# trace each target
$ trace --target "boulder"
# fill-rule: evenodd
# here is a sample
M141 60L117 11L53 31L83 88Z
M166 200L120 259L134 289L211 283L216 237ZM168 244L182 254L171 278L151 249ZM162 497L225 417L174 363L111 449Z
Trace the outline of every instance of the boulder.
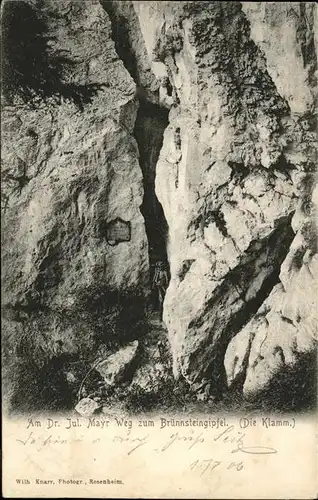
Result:
M87 418L90 417L98 411L101 407L99 403L92 399L88 398L82 398L78 403L75 408L76 411L82 416Z
M108 385L112 386L121 382L125 380L128 372L136 358L138 347L138 342L137 340L127 345L108 357L103 361L97 365L96 369L104 379Z

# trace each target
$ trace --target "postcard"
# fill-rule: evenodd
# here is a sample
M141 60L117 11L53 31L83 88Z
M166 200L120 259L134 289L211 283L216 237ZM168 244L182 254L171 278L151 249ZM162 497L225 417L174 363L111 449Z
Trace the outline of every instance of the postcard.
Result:
M314 499L317 494L317 279L318 271L317 230L317 5L313 2L37 0L3 0L1 8L2 61L1 79L2 323L2 388L3 498Z

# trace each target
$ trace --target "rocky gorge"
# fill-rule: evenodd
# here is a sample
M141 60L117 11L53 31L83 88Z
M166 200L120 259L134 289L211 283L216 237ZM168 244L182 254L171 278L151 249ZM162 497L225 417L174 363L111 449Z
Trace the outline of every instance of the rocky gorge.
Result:
M84 415L118 404L135 412L150 407L239 407L302 410L312 407L315 396L317 333L317 215L318 193L316 186L317 137L317 6L310 2L204 2L73 0L6 0L2 6L3 55L2 70L2 279L3 381L6 404L10 411L75 408ZM151 286L154 262L164 261L170 279L163 306L163 322L153 309Z

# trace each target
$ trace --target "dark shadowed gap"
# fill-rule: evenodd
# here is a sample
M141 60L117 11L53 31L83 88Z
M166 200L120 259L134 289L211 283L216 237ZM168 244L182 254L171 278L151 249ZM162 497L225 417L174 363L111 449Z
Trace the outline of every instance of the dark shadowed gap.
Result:
M140 157L139 161L143 174L144 197L141 207L141 212L144 218L149 247L149 256L151 265L159 259L168 265L166 248L168 231L168 227L162 207L156 195L155 189L156 167L163 141L163 137L164 131L168 124L168 110L159 106L145 101L141 101L135 124L134 134L138 144Z
M112 40L114 41L117 54L122 61L125 67L135 82L138 84L138 79L137 62L135 54L132 50L130 38L129 23L125 17L116 10L116 2L107 0L101 0L101 5L107 13L111 22L112 36ZM131 12L133 16L133 8L131 4ZM138 25L137 21L136 25Z
M150 266L159 260L164 262L169 274L169 266L166 247L167 243L168 227L162 207L156 195L155 188L156 167L163 142L164 131L168 124L168 118L169 110L146 100L146 92L140 85L137 57L132 46L129 21L120 13L116 2L103 0L101 4L107 13L111 22L112 32L112 38L115 44L116 51L127 70L136 83L139 97L139 107L136 119L134 133L139 148L140 160L140 165L143 175L144 198L140 209L145 221L145 225L148 242ZM135 17L132 5L129 15ZM138 21L136 17L136 26L138 26Z

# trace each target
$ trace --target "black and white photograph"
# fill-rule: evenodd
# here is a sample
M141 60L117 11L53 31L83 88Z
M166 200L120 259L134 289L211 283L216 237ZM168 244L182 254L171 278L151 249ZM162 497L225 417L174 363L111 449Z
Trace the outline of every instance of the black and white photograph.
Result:
M19 421L24 430L14 444L34 457L37 426L49 429L62 418L65 431L79 432L99 422L127 422L127 442L137 420L146 428L159 418L158 437L163 427L176 442L162 443L163 452L192 438L199 450L201 435L196 426L212 432L216 442L233 443L228 464L212 455L193 455L189 475L205 460L213 479L222 467L235 475L254 474L241 460L279 460L279 445L242 438L252 425L271 430L295 437L300 420L315 422L317 391L317 213L318 199L317 176L317 5L313 2L38 0L3 0L1 8L1 209L2 231L2 417L11 425ZM45 484L17 471L11 476L11 464L4 476L10 478L6 497L63 496L63 476L36 475L53 489L35 489ZM183 482L178 489L171 486L171 498L247 498L216 483L205 491L192 490ZM169 498L169 489L137 489L130 483L131 498ZM95 493L97 498L119 498L121 494L107 486ZM89 488L89 478L72 468L72 475ZM74 490L70 496L94 497L94 490ZM256 485L250 498L274 498L257 491ZM141 451L132 447L127 453L132 460ZM255 474L267 476L265 464ZM164 472L158 473L158 483L165 481ZM278 499L286 493L276 485ZM148 466L141 472L147 481ZM233 417L238 426L227 423Z

